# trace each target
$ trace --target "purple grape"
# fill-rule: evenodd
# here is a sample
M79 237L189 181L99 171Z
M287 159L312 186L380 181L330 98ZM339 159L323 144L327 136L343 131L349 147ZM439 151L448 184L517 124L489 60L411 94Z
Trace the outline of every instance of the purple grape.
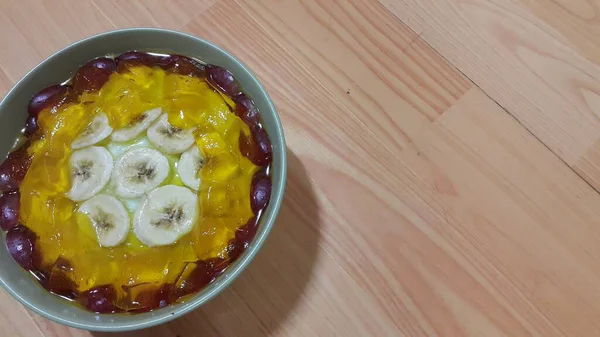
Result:
M205 71L205 66L199 62L188 57L180 55L171 55L169 56L163 57L157 60L156 64L164 69L169 72L177 74L190 76L197 77L204 77Z
M114 302L117 298L117 293L112 285L104 285L93 288L86 292L82 294L81 301L83 306L91 311L98 313L113 313L119 311L117 307L114 304Z
M194 268L185 279L180 279L174 282L180 286L176 288L174 290L175 299L198 291L210 283L219 275L220 275L229 263L228 261L220 258L214 258L212 259L205 260L190 264L185 268Z
M258 166L266 166L271 162L272 154L272 146L267 134L261 127L257 127L257 129L253 131L251 136L247 137L243 132L240 133L239 144L240 150L245 157Z
M73 89L76 94L79 95L84 92L94 92L99 90L108 80L111 74L116 71L116 65L114 59L104 58L97 58L81 66L73 78Z
M255 130L259 128L259 118L258 111L251 100L246 95L242 94L235 97L234 100L236 104L235 110L235 114L239 117L249 126L251 130Z
M261 210L265 208L268 203L269 202L272 188L270 179L268 177L256 174L253 179L251 187L251 207L254 214L258 214Z
M17 263L18 263L24 268L28 270L32 269L34 266L34 249L36 237L35 233L21 225L19 225L8 231L6 237L6 244L9 252Z
M0 228L6 231L12 229L18 225L20 202L20 193L17 191L12 193L4 193L0 198Z
M39 128L37 120L37 116L33 115L30 115L27 120L26 123L24 133L25 136L30 136L34 134Z
M117 71L121 73L125 72L129 67L136 66L144 66L151 67L155 65L155 57L150 54L142 52L136 51L130 51L120 55L115 59L117 67Z
M0 192L4 193L9 191L13 191L17 189L19 184L24 178L31 162L31 158L27 153L28 144L26 143L14 152L10 153L6 159L0 164Z
M231 261L237 259L247 248L253 239L256 233L258 227L257 216L252 216L243 227L237 229L235 233L235 237L230 241L228 248L228 254Z
M28 111L31 116L36 116L44 109L57 104L62 100L67 97L70 91L70 87L66 86L58 85L53 85L42 90L33 96L28 106Z
M209 65L207 68L208 81L223 92L231 97L235 97L241 93L241 91L231 72L222 67L213 65Z
M268 136L264 129L260 128L259 130L255 130L253 133L255 137L256 144L257 144L263 157L263 161L260 166L266 165L271 162L272 152L272 145Z

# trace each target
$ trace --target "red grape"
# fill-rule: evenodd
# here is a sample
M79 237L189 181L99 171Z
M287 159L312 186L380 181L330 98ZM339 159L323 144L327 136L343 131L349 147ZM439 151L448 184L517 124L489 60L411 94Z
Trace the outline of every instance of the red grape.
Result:
M34 134L39 128L37 120L37 116L33 115L30 115L27 120L26 123L24 133L25 136L29 136Z
M24 268L28 270L32 269L34 266L34 247L36 239L35 233L26 227L19 225L18 226L8 231L6 237L6 243L8 250L16 262L20 264Z
M170 55L158 55L154 56L154 65L166 70L169 65L169 61L170 63L172 59L172 56Z
M35 94L29 103L28 107L28 111L31 116L37 116L42 110L51 106L59 104L61 101L67 97L70 91L70 87L61 85L53 85L42 90Z
M207 68L207 73L209 82L218 88L223 92L231 97L237 96L241 93L240 89L231 72L222 67L213 65L209 65Z
M269 202L272 188L270 179L268 177L257 174L252 180L251 191L251 208L256 215L260 210L264 209Z
M185 268L194 268L184 280L177 280L175 283L179 286L174 289L174 294L176 298L179 298L198 291L213 281L217 276L221 274L228 264L228 261L218 258L217 258L191 263Z
M156 62L158 66L160 66L169 72L177 74L198 77L204 77L205 70L205 66L199 62L191 58L179 55L169 55L171 56L164 57L160 59Z
M9 154L7 158L0 164L0 192L4 192L16 190L19 184L24 178L31 162L31 158L27 153L28 144L26 143L17 150Z
M130 51L120 55L115 59L117 67L117 71L121 73L125 71L132 66L144 66L151 67L155 65L155 57L150 54L142 52L134 51Z
M268 136L265 130L261 128L259 130L255 130L253 134L262 154L263 154L267 163L271 161L272 151L272 145Z
M117 307L114 304L114 302L117 298L117 293L115 289L112 285L103 285L91 289L83 293L80 299L83 306L91 311L98 313L113 313L119 311Z
M8 230L13 228L18 225L20 202L20 193L18 191L11 193L4 193L0 198L0 227L4 230Z
M246 95L242 94L235 97L234 100L236 104L235 110L235 114L239 117L249 126L251 130L256 130L259 126L259 118L258 111L251 100L250 100Z
M73 90L78 95L84 92L94 92L99 90L108 80L110 76L116 69L116 65L114 59L104 58L97 58L81 66L73 78Z
M272 154L272 146L267 134L261 127L257 127L252 133L251 137L247 137L243 132L240 132L239 145L241 153L257 166L266 166L271 162Z
M230 241L228 249L228 253L230 260L234 260L238 258L246 249L249 245L253 239L256 233L258 227L257 216L251 217L244 226L237 229L235 233L235 237Z

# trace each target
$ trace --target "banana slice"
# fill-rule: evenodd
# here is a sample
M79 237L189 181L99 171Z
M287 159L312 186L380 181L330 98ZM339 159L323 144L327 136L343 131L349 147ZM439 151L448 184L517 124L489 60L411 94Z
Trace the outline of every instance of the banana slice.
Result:
M147 111L142 114L138 119L133 122L130 126L116 130L112 133L111 138L113 141L122 142L128 141L134 139L151 125L154 120L160 116L162 112L162 108L158 107Z
M111 134L113 130L109 123L107 115L102 113L95 116L91 123L86 127L82 133L75 138L71 145L72 149L78 149L93 145L107 138Z
M89 199L103 189L109 180L113 166L113 158L109 151L103 147L93 146L78 150L72 153L70 158L71 178L72 185L70 190L67 195L72 201L81 201Z
M134 148L127 151L117 160L113 174L113 183L115 187L115 192L118 196L126 198L133 198L141 196L150 191L159 185L167 178L170 168L167 158L158 151L150 148Z
M177 168L178 173L183 183L187 186L196 191L199 189L200 184L201 180L199 176L199 170L203 167L204 163L204 157L199 149L195 144L189 149L181 154L180 160L178 161Z
M122 243L126 238L130 229L130 219L129 214L121 201L112 196L104 194L99 194L84 202L79 208L79 212L86 214L89 218L96 232L98 242L101 247L114 247Z
M150 142L160 150L165 153L172 154L177 154L181 153L190 147L194 142L193 129L186 129L186 130L173 126L169 123L167 114L163 114L153 125L148 128L147 132L147 136Z
M149 193L146 199L134 217L134 233L140 241L148 246L160 246L173 244L181 237L191 231L197 220L199 209L197 196L189 188L173 185L167 185L155 189Z

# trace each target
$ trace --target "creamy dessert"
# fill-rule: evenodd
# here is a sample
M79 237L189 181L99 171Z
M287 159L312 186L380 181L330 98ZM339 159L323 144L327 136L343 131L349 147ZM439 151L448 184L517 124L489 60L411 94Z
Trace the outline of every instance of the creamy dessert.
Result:
M33 97L28 107L29 115L22 136L0 167L0 226L5 230L8 250L20 265L31 273L49 291L97 313L144 312L182 301L214 280L240 255L252 240L271 193L270 169L271 159L271 144L252 100L245 95L228 70L184 56L147 53L133 51L114 57L97 58L84 65L65 83L46 88Z

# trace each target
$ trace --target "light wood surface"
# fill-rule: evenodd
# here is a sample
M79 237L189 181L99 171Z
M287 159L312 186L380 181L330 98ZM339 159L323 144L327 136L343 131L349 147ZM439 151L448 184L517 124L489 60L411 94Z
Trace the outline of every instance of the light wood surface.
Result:
M256 73L270 93L281 116L288 141L289 181L283 207L270 239L247 270L223 294L195 312L164 326L116 336L454 336L600 336L600 69L600 0L57 0L0 0L0 95L43 58L74 41L99 32L123 27L154 26L181 30L212 41L236 55ZM111 336L62 327L29 312L6 294L0 291L0 336L64 337L69 336Z

